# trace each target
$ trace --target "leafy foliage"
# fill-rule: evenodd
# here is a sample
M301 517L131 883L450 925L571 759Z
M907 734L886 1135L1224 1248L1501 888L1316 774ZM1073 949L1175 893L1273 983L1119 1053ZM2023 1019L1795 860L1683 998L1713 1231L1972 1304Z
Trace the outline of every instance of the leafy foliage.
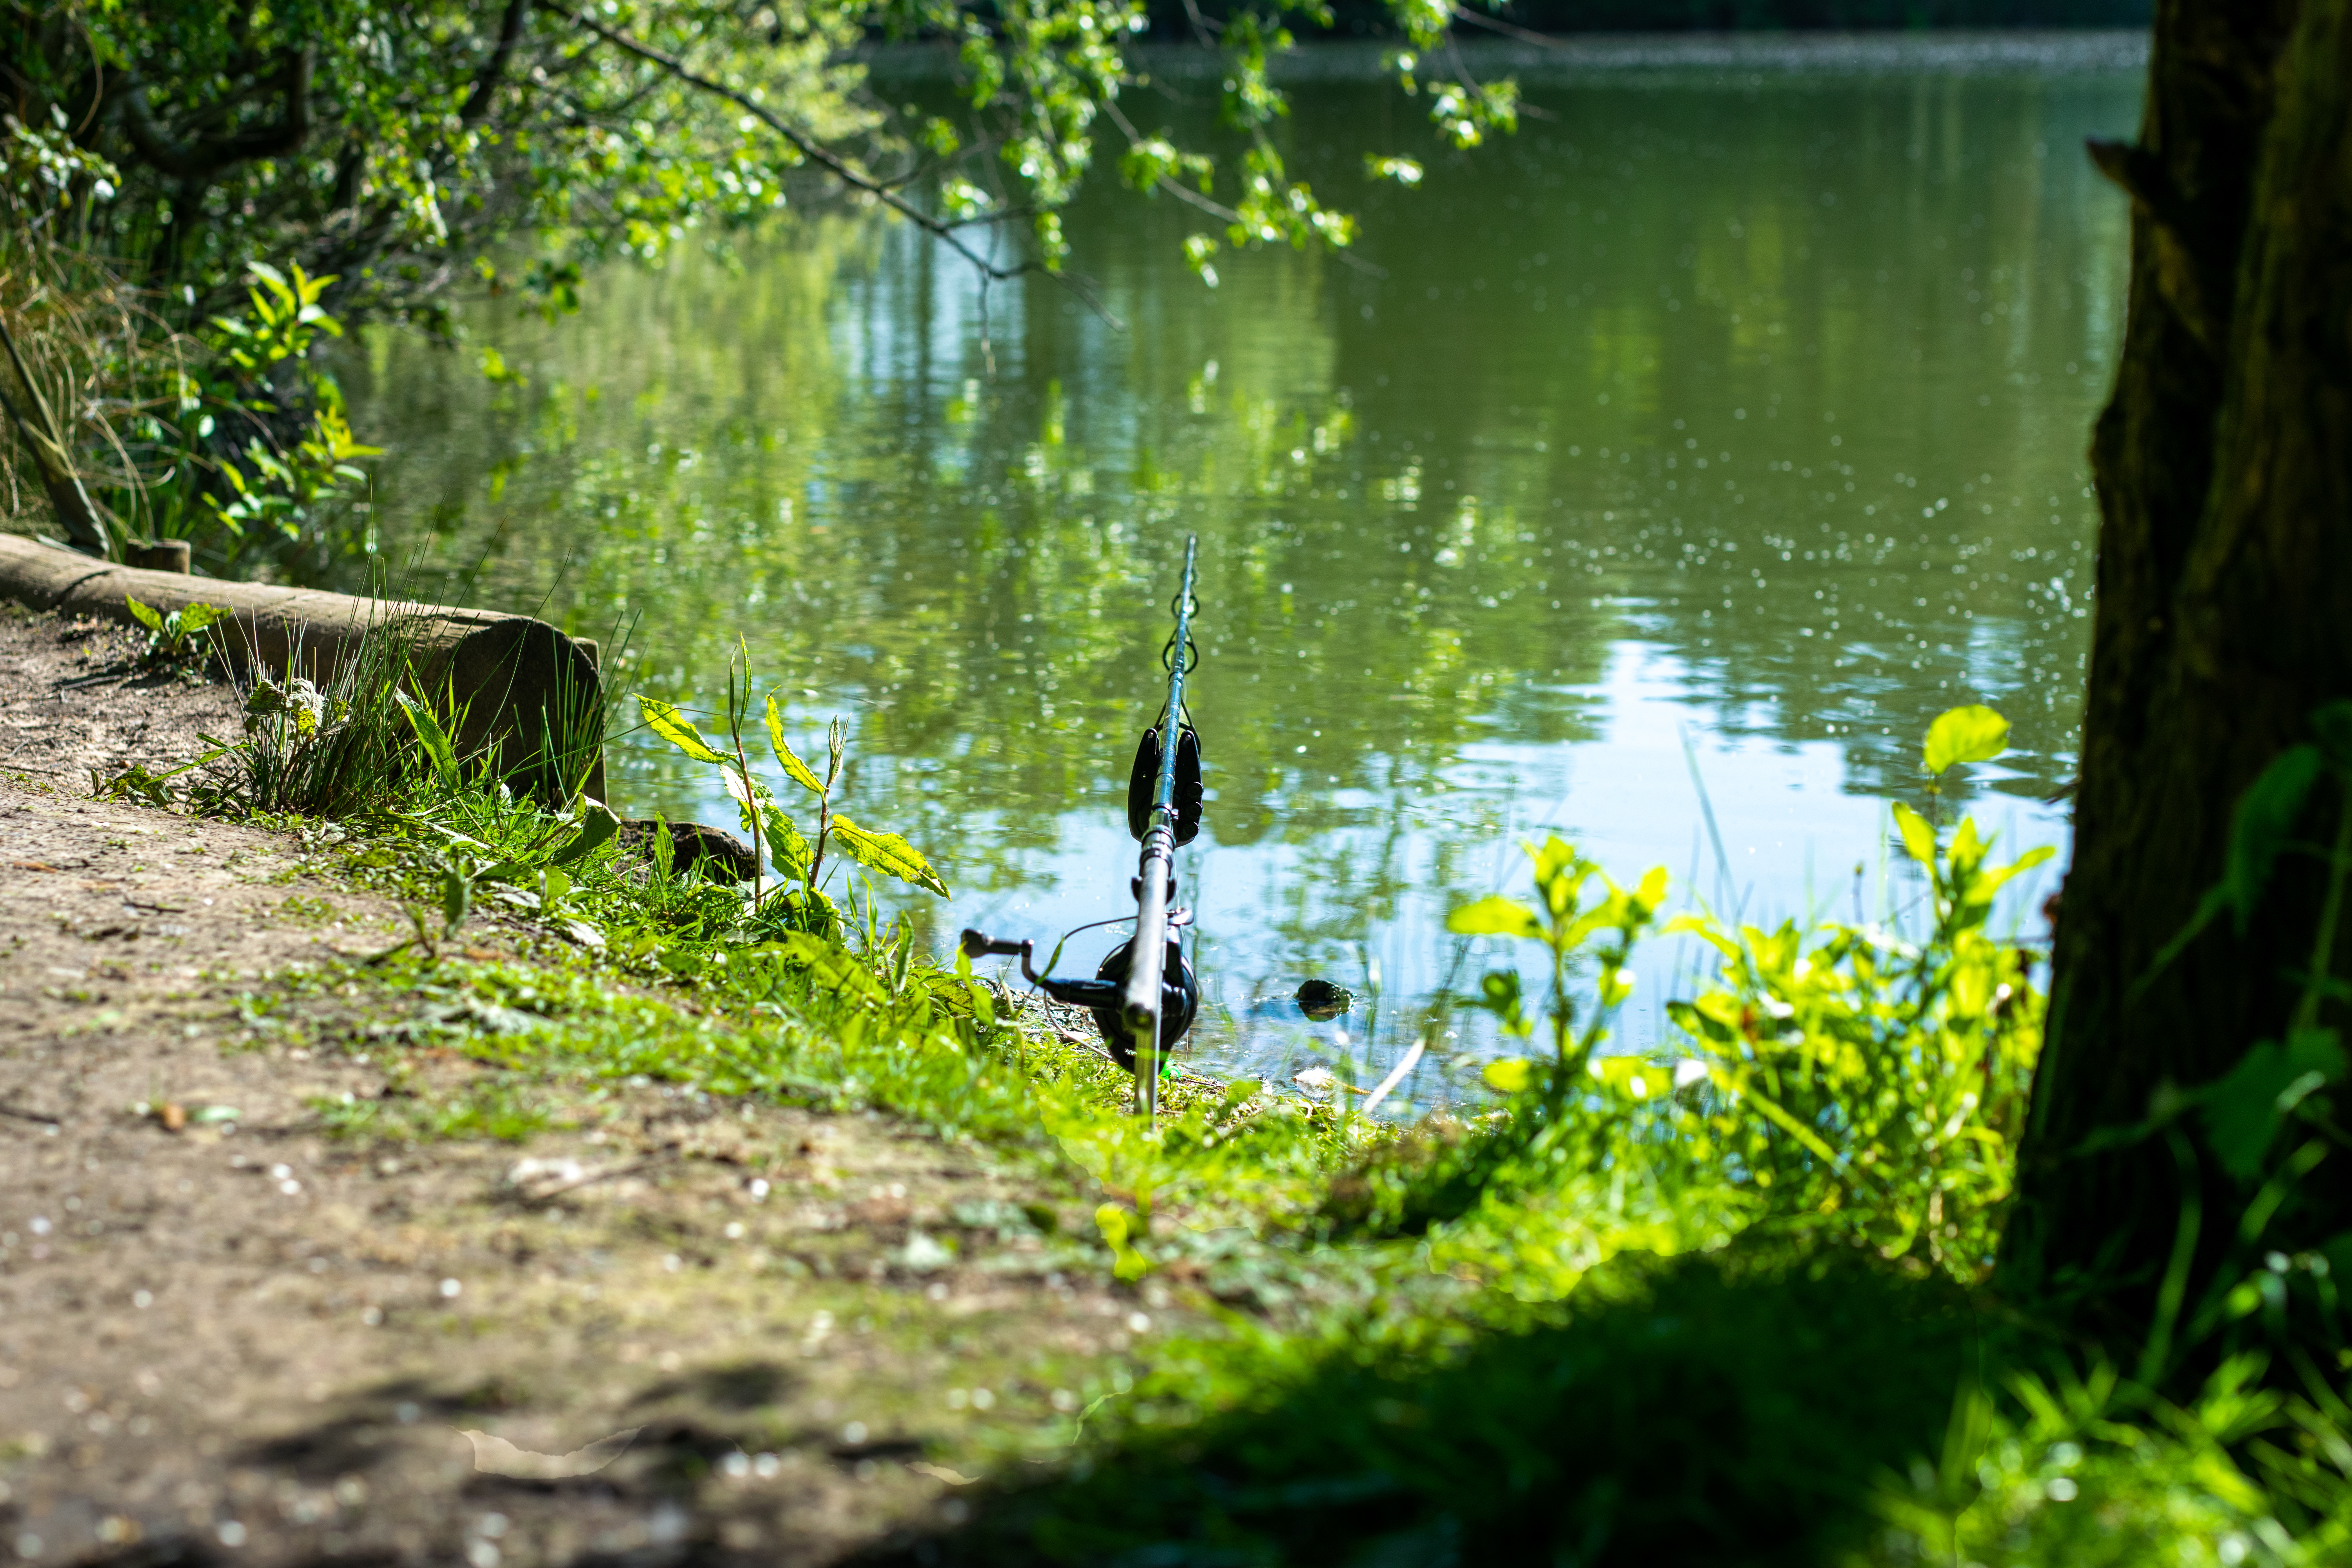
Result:
M1921 860L1933 886L1934 931L1917 946L1868 928L1831 927L1811 944L1791 926L1731 934L1693 926L1724 956L1723 987L1671 1006L1721 1103L1679 1119L1677 1131L1767 1187L1796 1219L1896 1257L1916 1256L1969 1278L1990 1268L2040 1041L2042 999L2030 985L2031 959L1983 931L2000 885L2049 857L2045 847L1991 868L1972 821L1964 821L1949 844Z
M837 925L838 910L823 888L826 850L836 847L851 862L947 898L950 889L923 855L898 834L869 830L832 813L832 795L842 775L847 730L836 717L828 729L827 767L821 778L792 748L785 737L782 707L773 692L765 700L764 721L771 746L787 778L815 799L816 830L813 845L751 768L744 744L744 728L751 687L747 654L739 648L737 664L730 665L726 716L728 749L715 748L676 706L640 694L636 701L648 727L692 760L719 766L758 858L764 858L782 880L799 884L779 894L783 905L819 931Z
M1103 128L1116 132L1122 183L1190 204L1218 226L1182 241L1204 280L1224 247L1351 244L1354 223L1290 175L1271 129L1288 110L1269 63L1294 44L1279 9L1195 17L1200 37L1222 50L1220 146L1189 147L1135 122L1122 106L1144 82L1125 49L1149 20L1138 0L1057 0L1009 9L943 0L779 0L754 7L693 0L578 9L550 0L478 6L313 0L244 11L163 0L88 8L52 0L7 0L0 28L16 99L5 142L13 248L60 250L68 290L110 298L148 291L100 368L110 396L65 400L77 429L57 432L49 469L89 478L109 517L69 500L70 532L89 547L144 535L194 540L213 565L293 550L353 500L368 456L311 350L347 319L414 321L447 338L452 289L476 287L554 317L576 310L588 269L620 257L654 261L696 233L716 244L783 209L789 188L850 190L914 223L992 278L1064 270L1063 216L1093 169ZM853 46L875 37L954 44L962 60L955 118L877 100ZM1517 123L1511 84L1476 85L1458 70L1430 109L1444 138L1461 147ZM1395 23L1422 53L1444 45L1453 18L1444 8L1394 0ZM1390 154L1377 169L1410 185L1422 165ZM1418 93L1410 55L1399 79Z
M2340 1026L2328 1018L2352 994L2336 972L2346 896L2352 874L2352 701L2326 703L2310 717L2314 741L2282 750L2244 791L2232 812L2221 877L2137 984L2145 989L2224 911L2241 940L2284 859L2315 862L2322 893L2310 951L2299 963L2261 955L2298 998L2281 1038L2252 1041L2227 1073L2196 1086L2162 1085L2142 1122L2101 1130L2083 1143L2083 1154L2160 1139L2168 1148L2181 1182L2180 1216L2137 1373L2140 1384L2156 1388L2197 1362L2256 1353L2284 1355L2308 1387L2326 1360L2352 1366L2352 1327L2334 1276L2352 1264L2352 1234L2340 1231L2336 1208L2310 1189L2313 1173L2352 1140L2337 1118L2337 1098L2352 1071ZM2329 806L2335 825L2324 842L2298 835ZM2234 1222L2208 1231L2207 1205L2218 1198Z
M1667 894L1667 878L1656 868L1632 891L1620 889L1593 863L1555 836L1539 847L1528 846L1538 899L1537 908L1496 895L1456 910L1448 919L1448 929L1460 935L1510 937L1540 942L1549 952L1550 976L1545 1005L1554 1052L1548 1081L1555 1094L1563 1093L1607 1036L1607 1022L1631 993L1633 977L1624 965L1637 939L1654 921ZM1501 969L1486 974L1477 1005L1496 1013L1508 1033L1527 1035L1534 1026L1524 1015L1517 971ZM1570 967L1580 958L1590 960L1595 971L1596 1006L1581 1036L1575 1033ZM1598 876L1605 890L1589 905L1583 901L1583 889ZM1604 939L1592 954L1582 951L1598 936Z
M1132 122L1121 100L1141 79L1124 51L1150 18L1136 0L1060 0L1005 9L937 0L781 0L757 6L667 0L591 12L555 3L393 5L379 0L302 0L244 15L169 0L76 12L70 27L50 0L13 0L0 18L27 124L58 119L58 132L27 132L21 150L58 203L81 205L110 251L190 290L205 314L257 259L283 258L339 279L344 311L415 315L435 323L449 286L469 279L555 313L575 307L584 268L618 255L656 258L691 230L740 228L781 209L800 170L869 193L950 239L956 224L1027 222L1032 265L1055 270L1064 257L1059 218L1090 172L1105 124L1124 142L1119 176L1136 189L1180 195L1221 222L1225 245L1349 243L1353 226L1289 176L1267 129L1287 110L1267 65L1295 42L1276 11L1244 8L1196 25L1223 54L1222 120L1240 142L1236 152L1183 149ZM850 47L874 34L946 42L961 49L962 122L875 101ZM1431 121L1462 146L1516 123L1511 85L1467 86L1458 76L1432 95ZM1416 59L1444 46L1454 20L1445 8L1396 0L1389 13L1414 52L1398 62L1400 79L1417 93ZM1296 13L1328 26L1329 12L1307 5Z
M1612 882L1588 905L1580 891L1598 870L1558 839L1529 848L1538 903L1492 897L1454 911L1454 931L1541 944L1553 978L1545 1006L1555 1046L1550 1060L1496 1063L1486 1081L1507 1096L1507 1117L1478 1134L1428 1143L1423 1158L1370 1163L1330 1212L1345 1232L1427 1234L1436 1252L1545 1295L1626 1244L1675 1251L1714 1244L1757 1225L1869 1248L1881 1257L1974 1281L1990 1268L2040 1039L2042 1000L2031 984L2029 957L1984 931L2000 887L2049 856L2044 848L1997 868L1971 820L1942 842L1922 817L1895 808L1931 891L1932 925L1916 943L1882 930L1838 925L1727 930L1709 916L1680 916L1666 927L1709 944L1721 961L1719 984L1665 1009L1682 1033L1665 1059L1599 1053L1608 1021L1631 990L1630 951L1667 895L1663 870L1628 892ZM1487 974L1480 999L1514 1033L1530 1032L1514 970ZM1575 1034L1570 975L1581 966L1594 971L1591 1017Z
M126 605L135 621L149 631L142 658L150 665L175 665L202 651L207 646L198 640L206 629L233 614L226 607L197 603L164 614L126 595Z
M2053 1377L2019 1370L2006 1380L2009 1401L1999 1405L1982 1389L1964 1382L1938 1466L1915 1461L1906 1480L1882 1483L1877 1508L1891 1525L1879 1559L1895 1563L1964 1561L2004 1568L2040 1564L2294 1564L2336 1561L2352 1537L2352 1512L2345 1488L2342 1414L2259 1385L2260 1358L2233 1358L2216 1369L2193 1398L2177 1405L2122 1381L2105 1363Z

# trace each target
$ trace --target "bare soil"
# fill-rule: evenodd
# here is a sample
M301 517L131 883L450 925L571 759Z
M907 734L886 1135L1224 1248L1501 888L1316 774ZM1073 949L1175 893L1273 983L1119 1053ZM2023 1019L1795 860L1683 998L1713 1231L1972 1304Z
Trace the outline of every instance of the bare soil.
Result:
M299 837L90 798L88 772L180 761L236 721L227 687L131 675L126 635L0 610L0 1552L28 1563L814 1563L960 1520L971 1479L1049 1448L1089 1381L1114 1377L1138 1340L1169 1325L1171 1303L1119 1289L1029 1226L987 1222L1024 1197L1023 1174L984 1151L922 1137L890 1121L631 1088L583 1105L571 1128L526 1142L373 1142L330 1134L320 1106L458 1081L480 1068L451 1050L355 1048L352 994L320 981L406 932L398 910L315 868Z

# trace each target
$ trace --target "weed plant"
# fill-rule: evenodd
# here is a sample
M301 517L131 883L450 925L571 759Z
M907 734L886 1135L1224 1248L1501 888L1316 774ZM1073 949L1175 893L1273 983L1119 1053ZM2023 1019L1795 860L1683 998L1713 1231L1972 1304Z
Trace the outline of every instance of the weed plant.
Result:
M395 619L368 631L321 685L292 672L257 678L245 702L243 740L228 748L240 763L234 782L226 784L234 805L253 813L331 818L357 816L386 807L413 787L417 771L415 748L407 742L401 702L402 681L409 675L411 638Z
M46 124L8 117L0 129L0 412L12 438L0 442L0 478L47 499L50 527L79 548L114 559L139 539L187 539L205 566L222 569L257 556L290 555L343 517L365 476L357 462L381 454L352 437L340 388L317 351L343 330L324 301L336 279L254 260L245 264L246 302L186 331L171 324L182 299L165 300L130 279L146 268L124 267L89 244L124 175L69 130L60 114Z
M151 669L197 672L215 652L214 642L202 635L209 628L233 615L226 607L198 603L163 613L126 595L126 605L135 621L149 632L142 657L142 665Z

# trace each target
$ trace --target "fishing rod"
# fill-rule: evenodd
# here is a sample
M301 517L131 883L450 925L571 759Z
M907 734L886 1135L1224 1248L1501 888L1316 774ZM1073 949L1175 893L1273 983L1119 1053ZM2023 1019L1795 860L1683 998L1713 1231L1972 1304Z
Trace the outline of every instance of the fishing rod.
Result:
M1179 932L1192 921L1191 910L1176 906L1175 851L1197 837L1202 816L1202 761L1198 734L1187 720L1185 684L1201 658L1190 632L1195 613L1197 535L1187 538L1181 584L1171 608L1175 626L1160 656L1168 678L1164 705L1140 741L1131 767L1127 805L1128 826L1142 847L1129 893L1137 902L1135 935L1105 956L1092 979L1039 974L1033 964L1034 942L993 938L971 928L961 931L961 947L967 956L1019 955L1024 976L1055 1001L1088 1008L1115 1060L1134 1073L1136 1111L1155 1118L1162 1062L1192 1026L1201 1000L1198 976L1183 953Z

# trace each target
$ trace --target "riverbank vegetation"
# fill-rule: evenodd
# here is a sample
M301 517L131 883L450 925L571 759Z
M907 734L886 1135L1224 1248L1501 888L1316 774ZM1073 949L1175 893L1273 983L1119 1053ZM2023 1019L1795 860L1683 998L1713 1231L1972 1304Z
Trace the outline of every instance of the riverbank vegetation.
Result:
M962 962L939 967L848 879L823 879L750 763L748 683L719 736L664 711L663 732L736 776L748 829L761 821L779 892L754 898L707 859L681 865L667 830L632 837L593 799L552 810L515 795L446 740L455 724L415 699L341 710L388 727L378 788L299 826L318 857L410 910L406 940L281 993L289 1017L308 989L446 1024L434 1037L484 1068L462 1087L318 1108L329 1125L362 1146L458 1138L528 1139L615 1086L653 1081L700 1097L890 1114L945 1142L986 1145L1024 1171L1034 1230L1059 1267L1193 1309L1195 1331L1088 1374L1082 1398L1039 1431L1005 1435L1006 1476L908 1560L1076 1562L1134 1550L1172 1562L1650 1560L1700 1551L1731 1561L2326 1562L2352 1543L2336 1249L2277 1253L2270 1227L2294 1223L2344 1068L2340 1050L2305 1034L2127 1135L2215 1151L2242 1182L2237 1207L2209 1221L2240 1238L2223 1272L2176 1270L2159 1313L2129 1342L2071 1342L1993 1279L2044 1018L2035 952L1992 934L1999 889L2036 855L1999 862L1974 824L1895 810L1927 898L1919 927L1729 928L1679 901L1662 870L1623 886L1558 839L1532 845L1521 889L1460 905L1452 923L1496 963L1470 996L1432 999L1423 1028L1475 1006L1532 1048L1486 1066L1483 1090L1397 1121L1260 1082L1173 1081L1156 1126L1129 1115L1125 1076ZM1611 1042L1633 946L1671 928L1698 936L1720 961L1716 978L1674 1005L1671 1046L1628 1055ZM1924 784L1998 755L2006 726L1986 709L1940 720L1922 753ZM2248 871L2215 909L2261 898L2277 815L2257 800L2244 814ZM179 783L163 798L238 813L251 790ZM215 780L266 765L271 709ZM512 960L470 951L468 931L495 925L522 941ZM2333 778L2333 752L2297 762L2273 794ZM347 1045L395 1070L415 1041L359 1036ZM776 764L820 801L824 779L772 736Z

